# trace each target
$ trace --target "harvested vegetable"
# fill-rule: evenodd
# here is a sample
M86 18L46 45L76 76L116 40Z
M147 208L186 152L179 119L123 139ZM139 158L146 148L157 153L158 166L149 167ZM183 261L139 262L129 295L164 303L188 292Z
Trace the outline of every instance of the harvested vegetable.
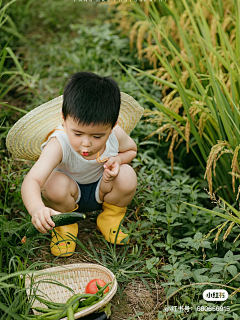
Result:
M68 213L64 213L56 215L51 216L51 218L55 224L55 227L72 224L77 222L78 221L86 218L86 215L82 213L76 212L66 212ZM35 227L33 224L28 228L28 229L25 236L23 237L21 241L22 243L26 243L26 238L32 237L40 233Z
M99 279L94 279L90 281L87 285L85 289L86 294L87 293L94 294L98 292L99 291L99 287L102 287L106 285L106 284L103 280ZM109 291L109 287L106 287L105 291L104 289L104 293L107 293Z
M97 284L99 288L96 294L82 293L84 294L75 294L68 299L66 303L58 303L43 299L42 297L36 296L36 299L40 302L46 305L49 308L35 307L31 307L42 314L38 315L21 315L22 318L28 320L32 319L45 320L57 320L67 316L69 320L74 320L74 314L87 308L95 304L104 298L106 294L104 294L105 289L107 288L110 283L108 283L101 287Z

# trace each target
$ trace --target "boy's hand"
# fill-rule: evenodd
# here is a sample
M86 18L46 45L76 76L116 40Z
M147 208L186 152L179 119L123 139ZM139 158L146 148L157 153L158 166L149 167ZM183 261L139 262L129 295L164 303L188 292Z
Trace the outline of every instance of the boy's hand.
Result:
M109 182L116 178L120 170L121 162L121 160L117 156L115 157L110 157L106 163L104 165L103 181L105 182Z
M44 206L32 214L32 218L31 220L33 224L38 231L42 233L47 233L47 231L53 229L54 226L55 228L55 223L52 221L51 216L59 214L61 214L61 212L56 211L50 208Z

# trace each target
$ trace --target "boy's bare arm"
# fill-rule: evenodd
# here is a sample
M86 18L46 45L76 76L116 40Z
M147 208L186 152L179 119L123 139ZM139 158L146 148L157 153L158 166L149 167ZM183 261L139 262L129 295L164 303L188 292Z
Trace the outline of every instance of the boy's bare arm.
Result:
M48 208L48 211L41 198L41 189L42 187L53 170L62 159L62 149L59 142L56 138L52 138L44 148L38 160L31 169L25 178L22 184L21 191L22 198L23 202L29 213L32 217L32 221L36 228L41 232L46 232L49 228L48 223L54 227L54 224L50 217L51 215L59 213L56 210L56 212L52 209Z
M126 164L130 162L136 157L137 151L137 147L135 143L126 133L120 126L116 125L113 130L118 140L119 144L119 152L117 156L111 157L108 160L104 165L103 181L108 182L114 179L118 175L120 168L121 164Z
M135 143L125 131L118 125L113 129L119 143L119 152L118 156L115 156L120 160L120 164L123 164L131 162L136 156L137 152L137 147Z

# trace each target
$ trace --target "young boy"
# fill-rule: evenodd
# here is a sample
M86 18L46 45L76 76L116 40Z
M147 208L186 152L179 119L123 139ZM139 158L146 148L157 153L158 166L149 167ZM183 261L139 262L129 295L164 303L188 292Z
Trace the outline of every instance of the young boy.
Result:
M121 95L117 83L109 77L102 77L90 72L79 72L73 75L64 89L62 111L62 122L53 132L49 134L45 142L40 146L42 151L39 158L24 179L21 190L23 202L32 218L32 223L41 233L45 233L55 226L50 216L76 210L80 212L88 212L96 210L102 210L97 219L97 226L107 241L114 243L117 230L135 193L137 185L137 178L134 170L127 164L135 158L137 151L136 144L118 124L118 119L121 102ZM56 227L52 233L51 251L53 255L57 256L61 255L68 256L74 252L76 243L69 238L68 232L77 237L78 231L77 223L71 225ZM115 243L120 244L126 236L120 229Z

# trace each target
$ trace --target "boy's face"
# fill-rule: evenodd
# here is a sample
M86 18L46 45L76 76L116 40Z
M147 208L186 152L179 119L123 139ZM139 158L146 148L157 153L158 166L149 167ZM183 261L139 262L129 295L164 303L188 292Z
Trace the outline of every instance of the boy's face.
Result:
M85 158L89 160L96 159L98 151L101 155L105 148L106 142L109 136L112 131L111 124L105 125L86 125L78 124L73 118L68 116L64 122L64 128L68 135L69 142L74 150L78 153Z

